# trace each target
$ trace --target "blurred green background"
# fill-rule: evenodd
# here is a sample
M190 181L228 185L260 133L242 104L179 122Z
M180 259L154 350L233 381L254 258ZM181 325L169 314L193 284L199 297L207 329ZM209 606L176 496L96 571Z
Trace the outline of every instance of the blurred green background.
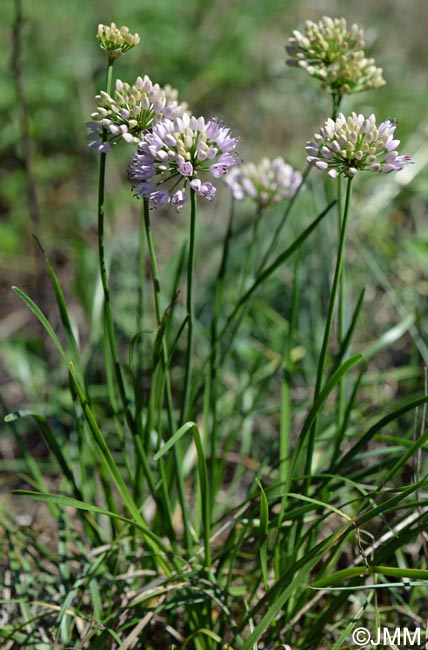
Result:
M13 0L3 0L1 25L0 140L2 172L0 178L0 335L6 343L0 371L0 387L8 408L15 408L31 396L30 384L36 396L40 352L46 355L35 319L9 290L14 283L35 297L56 325L58 321L49 280L31 233L37 233L62 279L76 321L84 324L93 305L96 277L96 202L97 158L87 147L85 124L94 108L94 96L104 85L105 58L95 39L98 23L114 22L140 34L141 44L117 62L115 75L132 83L138 75L148 74L155 82L174 85L195 114L221 117L241 139L240 152L243 161L282 154L295 168L305 168L304 143L331 112L330 97L321 93L317 82L300 71L286 66L285 44L293 29L303 29L305 19L317 20L324 14L357 23L366 30L367 51L384 70L385 88L344 99L343 111L375 112L379 120L396 116L403 152L412 155L416 163L395 177L359 179L356 188L349 255L353 270L348 286L367 286L366 332L361 337L377 336L410 312L416 316L412 339L424 351L424 319L427 310L428 272L427 178L424 169L428 160L427 79L428 41L426 33L428 6L425 0L361 0L357 2L294 0L172 0L74 1L58 3L52 0L22 1L21 59L23 90L28 110L32 168L41 218L35 223L28 205L27 180L23 162L21 109L17 100L16 79L11 67L16 4ZM114 277L115 300L123 309L126 331L127 295L134 272L127 267L138 226L140 206L132 199L125 175L131 149L118 147L109 164L109 219L116 236L110 244L119 269L128 272ZM200 206L207 216L200 237L202 250L210 251L213 235L224 230L229 199L224 189L213 206ZM172 254L176 241L182 237L182 216L160 213L154 226L165 260ZM318 292L317 273L329 258L328 253L308 265L308 291ZM321 210L330 191L328 181L314 199ZM409 352L409 339L403 339L403 355ZM210 262L200 272L210 274ZM40 383L46 377L40 369ZM242 215L251 209L243 206Z

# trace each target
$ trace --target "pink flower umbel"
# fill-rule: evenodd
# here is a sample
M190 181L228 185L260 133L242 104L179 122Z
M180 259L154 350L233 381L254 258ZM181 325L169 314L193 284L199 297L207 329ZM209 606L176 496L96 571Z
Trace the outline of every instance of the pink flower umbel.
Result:
M186 114L173 120L167 118L153 126L152 132L146 132L129 168L129 177L132 182L135 195L151 199L155 208L170 202L179 210L187 200L186 190L189 186L200 196L210 201L215 198L216 188L209 180L204 180L199 175L209 173L215 180L225 175L231 167L241 162L235 150L239 138L231 137L229 129L214 118L206 122L203 117L190 117Z
M264 208L273 203L277 203L285 199L291 199L294 195L302 180L300 172L296 171L280 157L270 160L264 157L258 164L250 162L230 170L224 178L225 183L231 188L234 198L240 201L246 198L250 198L258 204L260 208Z
M307 159L308 163L323 171L327 172L330 177L336 178L339 173L351 178L359 171L381 172L385 174L395 171L400 171L403 167L412 162L410 157L406 155L399 155L397 149L400 141L393 138L397 123L395 119L387 119L377 126L374 113L367 118L360 114L352 113L347 119L341 112L335 121L330 118L326 121L320 132L314 135L314 141L307 141L306 150L309 155Z

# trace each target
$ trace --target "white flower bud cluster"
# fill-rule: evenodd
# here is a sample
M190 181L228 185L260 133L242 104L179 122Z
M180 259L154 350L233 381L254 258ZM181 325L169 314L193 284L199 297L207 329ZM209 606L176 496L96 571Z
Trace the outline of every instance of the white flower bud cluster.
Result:
M95 97L99 108L91 115L92 120L86 124L90 130L89 137L91 141L90 146L105 153L111 149L111 144L121 138L129 144L139 144L142 139L143 133L164 118L174 119L183 115L186 109L186 105L177 101L178 92L169 86L163 89L157 84L153 84L148 75L138 78L132 86L118 79L113 97L104 91ZM107 137L102 138L103 129Z
M288 65L297 66L305 70L310 75L322 81L322 88L333 94L343 95L381 87L385 84L382 75L382 69L376 66L374 59L366 57L364 50L365 43L363 30L354 24L348 29L346 20L324 17L317 23L306 20L305 27L305 35L295 30L286 47L288 54L292 57L287 61Z
M131 34L128 27L124 26L118 28L113 21L110 26L101 24L98 27L97 39L100 43L100 47L108 54L109 58L117 58L140 42L140 38L138 34Z

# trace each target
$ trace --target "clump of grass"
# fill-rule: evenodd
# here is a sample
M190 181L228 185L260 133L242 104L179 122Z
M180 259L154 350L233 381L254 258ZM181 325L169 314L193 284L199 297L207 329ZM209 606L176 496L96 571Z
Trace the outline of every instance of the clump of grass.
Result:
M309 165L301 175L280 160L239 168L238 140L221 121L193 117L169 87L162 89L146 76L131 87L116 80L116 95L112 96L113 70L119 56L138 43L138 36L114 25L99 27L99 39L107 57L106 85L90 125L92 146L99 156L98 210L98 261L101 333L80 345L57 271L37 239L50 277L62 325L60 335L37 303L17 286L12 289L36 317L57 352L63 380L51 393L53 404L10 413L6 418L21 445L26 489L14 490L15 498L44 503L42 531L11 515L2 514L4 571L0 633L5 648L120 648L173 649L340 648L352 642L354 627L421 625L420 595L428 577L423 555L427 512L425 463L421 454L428 437L425 427L426 388L419 372L412 377L418 390L382 411L368 399L375 382L367 363L380 347L395 342L413 323L403 323L363 350L353 343L365 305L363 287L354 302L345 275L347 228L352 215L351 189L365 170L376 174L398 171L411 161L397 153L395 122L339 113L352 70L353 89L364 90L371 67L361 48L340 51L341 72L327 88L332 97L332 114L307 148ZM108 260L105 221L108 216L106 168L119 143L133 152L129 175L142 209L135 265L129 272L138 278L132 336L125 338ZM235 194L222 238L217 243L217 268L205 285L200 272L205 261L198 248L198 201L214 199L218 179L224 176ZM188 235L172 266L157 263L160 243L152 229L153 210L179 209L184 230L188 207ZM326 305L311 289L311 266L327 222L336 216L337 240L332 282L327 277ZM50 471L26 449L21 427L26 420L36 427L49 452ZM337 199L320 205L321 182L310 174L313 167L328 173ZM331 53L335 53L346 23L324 19ZM254 202L254 218L240 223L236 202L247 197ZM300 67L311 73L318 47L299 50ZM316 76L331 75L334 60L318 60ZM278 273L286 273L288 287L279 285L286 300L277 304ZM323 54L326 36L314 31ZM379 70L373 65L374 84L380 87ZM292 42L307 43L297 31Z

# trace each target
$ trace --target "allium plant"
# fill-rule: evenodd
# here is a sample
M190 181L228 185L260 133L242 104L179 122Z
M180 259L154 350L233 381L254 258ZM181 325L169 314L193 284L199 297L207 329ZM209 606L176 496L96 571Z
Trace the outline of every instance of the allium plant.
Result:
M158 83L154 84L146 74L142 79L140 75L132 86L120 80L116 80L115 89L113 96L103 90L96 97L98 106L87 125L90 131L88 137L91 141L89 146L104 153L109 152L112 144L121 139L130 144L139 144L145 131L151 129L153 125L165 118L173 119L184 114L187 105L178 102L178 92L169 86L161 88Z
M335 19L324 17L318 22L306 21L304 34L295 30L286 47L288 54L292 57L286 62L290 65L302 68L310 75L322 81L322 88L335 95L340 95L360 92L366 90L378 88L385 84L382 74L382 69L376 66L374 59L366 57L364 50L365 44L363 30L354 23L349 29L345 18Z
M390 447L386 475L368 472L361 449L395 419L400 426L405 412L428 402L427 392L374 423L370 412L366 432L362 418L348 428L361 375L345 404L347 415L337 418L334 448L315 454L317 419L337 388L340 399L341 380L363 355L345 358L359 312L357 307L328 377L324 373L336 299L340 285L353 179L358 170L387 174L412 162L398 153L394 119L382 122L354 113L329 119L306 147L309 165L303 176L279 158L238 166L237 140L219 120L189 117L171 87L160 88L144 76L132 86L119 81L112 97L112 66L117 57L138 42L138 36L112 26L100 26L98 38L108 54L107 80L93 123L93 147L99 150L98 223L99 267L103 291L104 365L91 390L92 368L83 366L60 283L45 255L66 336L66 349L38 306L22 291L15 289L46 330L67 368L71 392L66 406L65 439L53 419L30 411L8 415L10 423L23 415L32 416L64 475L52 483L72 494L50 494L38 464L28 462L29 477L38 492L19 491L49 504L53 517L68 505L82 514L81 525L65 511L59 520L57 574L49 574L40 599L32 568L54 563L51 538L40 562L34 551L44 548L32 539L29 553L21 553L24 526L19 525L16 540L6 535L12 559L3 599L7 613L20 610L19 621L0 621L0 637L15 645L37 647L48 647L44 625L56 627L51 638L65 647L144 647L151 650L179 645L196 649L272 647L315 648L328 625L328 647L342 647L351 627L337 631L338 609L331 605L329 588L377 574L386 579L374 585L388 588L387 577L428 580L428 572L416 568L407 573L386 563L395 560L400 540L408 546L414 531L424 533L424 522L412 496L426 481L415 481L405 490L383 490L390 480L428 440L428 432L404 446L402 458ZM325 171L338 184L339 243L312 405L303 420L297 412L291 428L291 381L298 320L300 254L296 255L291 302L283 351L261 345L259 366L253 340L246 352L251 368L238 368L245 381L234 381L234 362L227 367L223 364L253 293L296 253L335 203L331 204L268 265L264 265L311 167ZM224 178L237 200L252 198L259 218L266 206L285 201L284 214L261 263L256 217L252 247L236 265L243 266L257 253L258 268L230 311L225 288L237 284L228 267L233 245L233 202L215 289L210 330L201 322L200 361L192 384L194 315L193 300L197 195L212 201L216 179ZM142 244L145 233L153 282L156 327L152 341L139 303L135 335L129 343L129 364L124 368L116 338L104 246L106 152L116 139L138 147L128 171L136 195L144 200L138 267L139 290L146 292L146 250ZM179 323L161 304L161 289L149 216L149 201L155 208L168 204L181 209L190 193L190 224L187 264L186 315ZM348 73L355 62L363 84L363 39L361 29L325 18L319 24L307 23L307 44L294 33L296 60L316 77L302 51L311 51L310 34L319 50L329 52L339 66L345 56ZM411 508L415 519L403 519L365 553L359 530L371 520L379 530L379 518L401 509L401 492L411 497L402 507ZM281 369L280 402L262 411L279 413L270 439L256 423L265 377L277 383ZM345 545L357 530L359 554L351 566L334 573L334 558L350 556ZM170 370L187 327L184 369L176 365L170 381ZM181 287L181 258L174 280L174 291ZM347 178L346 198L342 207L340 182ZM274 454L265 454L263 446L275 440ZM344 522L338 527L325 519L333 514ZM329 88L334 93L347 92L345 83ZM252 437L252 430L263 433L262 446ZM308 579L320 594L308 597ZM91 553L75 553L82 543ZM61 587L51 603L55 581ZM314 457L320 470L312 474ZM264 320L270 309L258 310ZM340 449L346 434L346 453ZM192 436L193 447L182 438ZM328 447L326 431L321 446ZM98 383L105 374L106 387ZM333 78L333 62L327 73Z
M229 171L224 178L225 183L231 188L234 198L239 201L249 197L261 208L265 208L271 204L280 202L293 197L302 180L301 172L296 171L280 157L271 160L264 158L258 163L250 162L234 168Z
M307 143L306 151L310 154L307 158L308 163L340 182L342 176L347 178L346 197L339 223L339 241L336 265L331 291L323 341L318 364L314 398L314 404L322 388L323 375L330 337L337 294L341 281L348 218L349 214L353 178L359 170L386 174L403 169L405 165L411 163L411 158L406 155L399 155L397 149L400 142L394 138L396 119L386 119L377 128L375 115L371 114L367 119L361 114L352 113L347 119L341 112L336 120L328 119L318 133L314 135L314 140ZM316 430L316 419L310 434L308 459L312 457ZM305 471L311 471L310 460ZM339 312L344 306L339 305Z
M306 150L309 155L307 159L308 163L320 170L326 171L330 177L335 178L341 173L350 178L360 171L380 172L385 174L400 170L412 161L408 155L398 155L397 148L401 140L393 139L396 126L396 119L387 119L377 126L375 115L371 114L367 119L361 114L352 113L347 119L341 112L336 120L328 119L318 133L314 135L314 141L307 141Z
M133 184L135 195L151 199L155 208L170 203L180 210L187 200L186 191L188 187L202 197L210 201L215 197L216 189L212 182L202 179L201 175L209 173L211 177L217 179L225 175L231 167L239 163L239 158L235 150L239 139L231 136L229 129L214 118L206 122L203 117L191 117L186 114L174 120L166 119L155 125L150 133L146 133L129 168L129 177Z
M97 40L99 41L101 49L105 50L110 59L116 59L133 47L137 45L140 41L139 35L137 33L131 34L128 27L124 26L118 28L113 21L110 26L102 24L98 26Z

